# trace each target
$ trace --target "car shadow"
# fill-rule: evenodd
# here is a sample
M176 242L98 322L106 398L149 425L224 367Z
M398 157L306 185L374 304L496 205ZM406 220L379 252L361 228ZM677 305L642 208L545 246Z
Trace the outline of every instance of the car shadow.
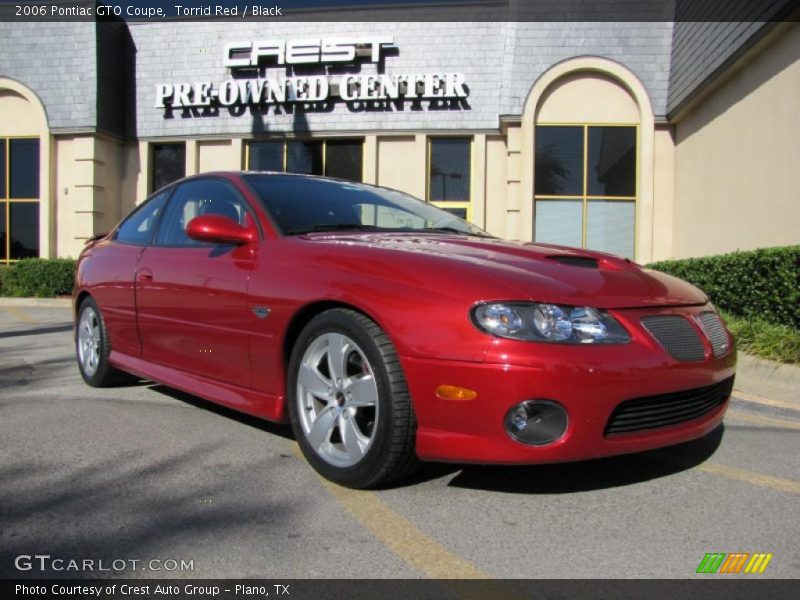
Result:
M85 461L62 462L57 456L37 455L13 464L0 465L0 479L4 484L0 489L0 531L4 533L0 553L0 579L71 579L120 577L148 577L126 559L122 559L123 569L107 568L123 557L163 557L164 548L174 548L178 540L215 540L259 528L267 538L283 539L295 531L297 507L272 498L230 496L229 491L251 476L246 466L209 470L206 459L220 451L220 445L197 440L189 449L166 456L143 459L137 451L118 452L111 448L109 456L93 455ZM57 570L51 566L22 571L14 566L15 557L32 555L37 549L47 549L46 557L90 557L107 565L102 574L90 567L88 571L63 565ZM281 481L266 474L266 484L279 485ZM216 503L202 499L220 499Z
M724 424L701 439L679 445L641 453L579 462L528 466L463 466L458 474L449 481L448 486L506 493L529 494L558 494L583 492L627 486L673 475L693 468L703 463L714 454L721 443L724 433Z
M584 492L632 485L676 474L696 467L712 456L722 442L725 426L721 425L700 440L651 451L614 457L568 463L518 466L472 465L445 463L423 463L419 469L407 477L376 489L391 489L414 486L441 478L452 476L446 486L496 492L526 494L558 494ZM143 381L151 390L195 407L289 440L295 439L290 425L276 423L246 414L164 385Z
M256 428L266 433L277 435L285 439L295 440L290 425L277 423L243 413L173 388L147 381L145 384L153 391L190 405L239 422L245 425Z

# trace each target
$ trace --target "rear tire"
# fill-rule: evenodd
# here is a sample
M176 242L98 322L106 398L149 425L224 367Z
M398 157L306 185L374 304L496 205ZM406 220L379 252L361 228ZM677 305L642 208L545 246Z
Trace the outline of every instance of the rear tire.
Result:
M105 387L125 382L132 377L113 367L108 360L111 350L111 346L103 318L99 308L93 298L87 297L80 304L77 315L76 340L76 353L79 370L85 382L92 387Z
M301 333L292 352L288 372L288 408L292 427L301 451L315 470L330 481L352 488L369 488L385 484L410 474L418 465L415 450L416 423L406 381L393 345L377 324L362 314L348 309L333 309L316 315Z

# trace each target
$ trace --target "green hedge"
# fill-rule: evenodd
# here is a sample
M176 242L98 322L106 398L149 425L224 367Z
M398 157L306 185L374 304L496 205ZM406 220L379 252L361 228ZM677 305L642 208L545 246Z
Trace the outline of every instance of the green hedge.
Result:
M749 317L739 317L723 312L723 318L734 337L739 350L774 361L792 364L800 364L800 329L768 322L761 319Z
M800 328L800 246L769 248L708 257L667 261L649 264L650 268L665 272L689 281L703 290L718 307L735 315L762 319L772 323Z
M71 294L73 285L76 263L75 259L25 259L11 264L3 269L1 293L5 296L26 297L52 297Z

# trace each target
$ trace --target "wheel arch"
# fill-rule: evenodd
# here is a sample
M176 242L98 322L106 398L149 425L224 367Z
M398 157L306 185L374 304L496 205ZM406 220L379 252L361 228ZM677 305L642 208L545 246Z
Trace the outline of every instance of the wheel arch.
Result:
M77 314L81 304L88 297L92 297L89 291L84 289L77 293L74 300L73 308L74 318L77 318Z
M375 322L382 330L386 331L379 321L366 311L359 307L342 301L322 300L310 303L302 307L293 315L286 328L283 341L282 354L284 373L287 372L292 353L295 345L301 333L311 320L325 311L338 308L351 310L361 314Z

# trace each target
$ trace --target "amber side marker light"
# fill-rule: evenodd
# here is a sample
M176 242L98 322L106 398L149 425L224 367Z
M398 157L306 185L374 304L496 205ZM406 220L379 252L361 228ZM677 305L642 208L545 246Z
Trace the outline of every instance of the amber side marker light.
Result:
M466 388L450 385L441 385L436 388L436 395L440 398L445 400L464 401L469 401L474 400L477 396L477 392Z

